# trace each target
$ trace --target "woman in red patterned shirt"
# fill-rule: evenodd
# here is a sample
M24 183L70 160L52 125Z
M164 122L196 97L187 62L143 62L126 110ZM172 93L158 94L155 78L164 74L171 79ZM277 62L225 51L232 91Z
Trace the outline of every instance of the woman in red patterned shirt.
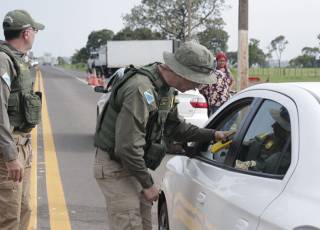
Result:
M233 84L234 80L227 66L227 62L228 60L226 54L222 52L216 53L217 68L214 70L217 77L217 82L214 84L210 85L206 85L200 89L200 93L205 97L208 103L208 113L209 117L212 114L222 105L230 98L230 90Z

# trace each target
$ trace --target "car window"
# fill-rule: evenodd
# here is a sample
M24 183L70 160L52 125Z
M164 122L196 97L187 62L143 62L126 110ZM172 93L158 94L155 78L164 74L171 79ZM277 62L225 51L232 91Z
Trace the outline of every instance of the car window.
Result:
M200 156L201 156L209 160L211 160L217 162L224 162L226 156L233 139L233 137L235 133L238 129L241 123L248 113L250 104L246 103L246 104L241 106L236 109L232 110L232 112L224 116L227 116L217 125L215 129L217 130L226 131L232 131L233 135L230 136L229 139L223 142L217 142L203 143L199 148L200 152Z
M278 175L284 175L289 167L291 159L291 129L289 113L285 107L275 101L265 100L262 104L250 125L241 143L240 150L235 163L235 168L245 170Z

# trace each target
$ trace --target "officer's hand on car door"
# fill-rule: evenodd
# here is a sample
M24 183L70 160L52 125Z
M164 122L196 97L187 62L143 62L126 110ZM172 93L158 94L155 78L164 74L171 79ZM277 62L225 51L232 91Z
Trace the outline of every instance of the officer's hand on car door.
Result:
M159 197L159 189L154 185L151 186L151 187L147 189L143 189L143 194L146 200L151 201L149 202L157 201Z
M6 166L8 171L8 179L13 180L15 182L19 181L20 182L22 181L23 173L23 167L19 160L17 159L15 160L11 160L13 161L6 162Z

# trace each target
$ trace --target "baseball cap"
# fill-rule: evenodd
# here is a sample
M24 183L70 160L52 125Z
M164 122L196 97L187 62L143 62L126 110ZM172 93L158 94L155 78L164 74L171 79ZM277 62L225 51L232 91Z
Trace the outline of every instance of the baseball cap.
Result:
M3 29L6 31L13 30L11 31L18 30L22 30L27 28L32 27L37 30L42 30L46 27L42 24L37 22L36 23L30 15L29 13L24 10L14 10L9 12L8 12L4 18L3 23Z
M210 51L205 47L201 45L194 42L187 42L180 46L174 54L169 52L164 52L163 56L165 64L174 72L184 78L190 81L201 84L213 84L217 82L217 78L212 69L212 65L214 58Z

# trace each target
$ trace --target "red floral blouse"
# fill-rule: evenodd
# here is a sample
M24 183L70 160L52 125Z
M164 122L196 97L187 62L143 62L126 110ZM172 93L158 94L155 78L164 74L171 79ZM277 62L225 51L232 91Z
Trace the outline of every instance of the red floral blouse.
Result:
M220 70L214 70L215 75L216 74L217 78L217 82L214 84L210 85L206 85L199 89L200 93L206 97L209 107L217 106L218 107L222 105L229 99L230 95L229 93L229 89L233 81L233 79L231 75Z

